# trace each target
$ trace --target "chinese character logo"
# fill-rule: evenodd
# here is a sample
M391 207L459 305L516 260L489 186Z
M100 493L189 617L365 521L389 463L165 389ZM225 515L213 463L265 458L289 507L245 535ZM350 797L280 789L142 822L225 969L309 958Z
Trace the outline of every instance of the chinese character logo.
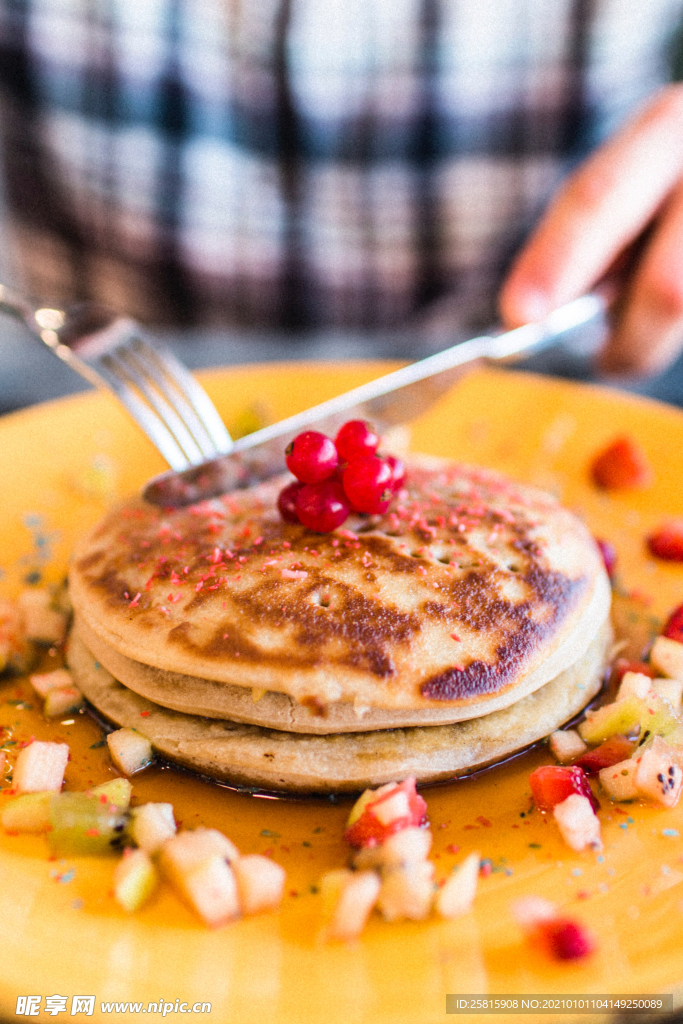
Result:
M74 995L72 998L71 1015L78 1013L84 1013L87 1015L92 1015L94 1011L95 1000L95 996L78 996Z

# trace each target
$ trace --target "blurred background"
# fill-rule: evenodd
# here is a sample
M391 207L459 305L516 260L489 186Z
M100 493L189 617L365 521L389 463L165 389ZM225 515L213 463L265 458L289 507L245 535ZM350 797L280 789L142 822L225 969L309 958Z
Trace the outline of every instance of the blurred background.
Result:
M683 78L682 4L676 0L586 2L525 0L344 4L334 11L311 0L256 0L247 7L224 0L162 0L150 5L102 0L0 0L0 279L53 305L95 297L139 318L191 368L286 359L420 358L494 325L496 288L511 258L561 177L661 82ZM0 313L0 413L88 387L16 323ZM585 380L595 380L589 356L599 337L595 331L530 361L527 368ZM658 378L626 385L639 392L683 406L682 359Z

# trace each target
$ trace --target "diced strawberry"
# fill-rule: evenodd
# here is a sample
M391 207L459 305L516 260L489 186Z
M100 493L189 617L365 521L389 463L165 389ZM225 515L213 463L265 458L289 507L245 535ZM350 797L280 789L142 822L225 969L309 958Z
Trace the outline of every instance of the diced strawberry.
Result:
M611 579L614 575L617 559L617 553L615 547L607 540L596 538L596 542L599 549L607 572Z
M663 635L670 639L683 643L683 605L680 605L672 612L662 631Z
M414 777L409 778L381 794L378 798L367 803L360 817L346 830L344 835L347 842L354 847L373 847L382 843L388 837L405 828L419 826L426 823L427 803L416 791L416 781ZM402 807L403 812L396 816L389 813L390 808L389 801L394 801L397 807Z
M653 473L645 452L635 440L628 436L622 436L617 438L593 460L591 468L593 480L598 487L611 490L645 487L652 482Z
M672 561L683 561L683 520L677 519L666 522L654 533L647 537L647 544L651 553L661 559Z
M655 672L651 665L645 662L639 661L632 661L620 658L616 662L613 669L613 682L617 684L621 683L624 675L628 672L647 675L651 678L655 678Z
M595 950L596 944L591 934L580 924L570 919L559 917L543 923L539 927L539 933L550 953L556 959L563 960L580 959L589 955Z
M610 737L594 749L583 754L574 762L574 766L580 767L588 774L594 774L604 768L609 767L630 757L635 744L625 736L618 734Z
M529 777L533 798L538 809L542 811L552 811L555 805L562 802L569 796L575 793L588 798L594 810L598 810L599 804L592 792L587 776L582 768L574 765L566 766L551 765L538 767Z

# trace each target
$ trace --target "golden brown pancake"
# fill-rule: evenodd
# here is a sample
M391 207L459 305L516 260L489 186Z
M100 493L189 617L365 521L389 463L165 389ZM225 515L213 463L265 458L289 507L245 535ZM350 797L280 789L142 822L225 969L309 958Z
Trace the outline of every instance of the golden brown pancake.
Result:
M169 689L183 676L226 686L226 697L211 713L234 713L234 688L290 697L279 728L295 728L287 718L291 702L318 710L345 705L343 728L359 729L353 717L361 708L418 715L408 721L453 721L491 713L532 693L581 659L608 617L609 586L598 550L583 524L546 494L514 484L497 474L422 457L409 460L409 485L385 516L349 520L346 528L322 536L281 521L274 506L281 480L185 509L164 511L136 499L113 512L77 546L70 575L71 595L79 622L110 651L134 663L167 673Z
M154 704L123 686L93 657L74 630L69 641L68 664L85 696L110 722L144 731L161 757L219 780L277 791L308 793L352 792L414 774L421 783L453 779L503 759L550 733L578 713L599 688L612 631L606 622L581 659L553 680L509 707L479 718L450 725L384 730L320 736L293 733L183 714Z

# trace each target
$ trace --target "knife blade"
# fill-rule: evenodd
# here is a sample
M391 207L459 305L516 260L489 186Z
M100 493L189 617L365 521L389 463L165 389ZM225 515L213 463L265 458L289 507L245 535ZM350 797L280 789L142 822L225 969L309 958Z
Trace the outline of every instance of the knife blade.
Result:
M476 337L392 372L237 440L230 453L180 472L169 471L148 481L142 496L151 503L165 507L181 507L263 481L285 470L285 447L301 430L311 428L334 435L342 423L350 419L370 419L380 434L395 425L411 421L423 413L459 380L462 375L481 363L510 363L537 352L553 344L569 331L605 315L606 303L598 294L588 294L560 307L544 320L506 332Z

